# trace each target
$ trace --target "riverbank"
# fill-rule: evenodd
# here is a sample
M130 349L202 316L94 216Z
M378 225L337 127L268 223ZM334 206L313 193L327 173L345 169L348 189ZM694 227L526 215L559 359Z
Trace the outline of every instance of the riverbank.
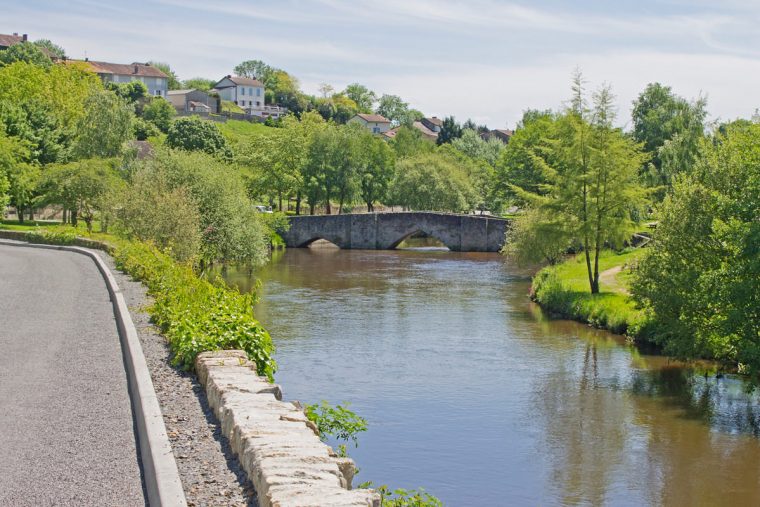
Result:
M644 253L644 249L635 249L621 252L607 251L602 252L599 262L600 276L600 293L590 294L585 257L581 254L571 257L559 264L546 267L537 272L533 279L531 291L531 298L552 315L578 321L619 334L623 334L638 342L646 337L648 319L644 311L636 307L629 294L628 287L630 268Z

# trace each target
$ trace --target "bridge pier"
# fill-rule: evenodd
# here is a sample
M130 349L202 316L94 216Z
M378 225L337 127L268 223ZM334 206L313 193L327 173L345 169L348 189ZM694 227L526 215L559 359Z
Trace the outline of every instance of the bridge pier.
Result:
M438 239L452 251L473 252L498 252L504 243L509 220L490 216L452 214L432 212L399 212L397 213L376 213L335 215L295 216L289 217L290 230L282 235L287 247L304 247L318 239L325 239L344 249L376 249L381 250L394 249L402 241L414 233L423 232Z

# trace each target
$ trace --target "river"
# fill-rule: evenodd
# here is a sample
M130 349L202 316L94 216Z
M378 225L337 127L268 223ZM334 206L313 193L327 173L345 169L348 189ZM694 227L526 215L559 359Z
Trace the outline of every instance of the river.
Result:
M369 430L360 435L358 448L348 448L361 470L354 483L370 480L396 488L423 487L451 506L564 505L759 505L760 493L760 397L748 394L737 378L707 378L664 357L643 355L615 335L571 322L549 320L528 300L529 275L495 254L418 251L346 251L334 249L295 249L277 253L273 262L253 275L230 270L225 278L245 291L254 287L256 277L262 282L257 314L277 343L278 380L286 398L309 403L325 399L333 403L351 402L351 408L368 420Z

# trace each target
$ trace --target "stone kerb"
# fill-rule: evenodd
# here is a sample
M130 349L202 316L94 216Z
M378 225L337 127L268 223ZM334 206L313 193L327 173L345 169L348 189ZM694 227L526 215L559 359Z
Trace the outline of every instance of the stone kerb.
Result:
M379 507L382 500L377 492L368 489L350 490L355 467L351 459L338 457L332 448L320 441L315 425L307 419L302 409L292 403L283 402L280 387L257 375L254 364L248 361L244 351L218 351L200 353L196 360L196 372L201 383L205 386L209 403L220 421L223 432L257 491L258 502L261 507L317 506L324 507L362 506Z

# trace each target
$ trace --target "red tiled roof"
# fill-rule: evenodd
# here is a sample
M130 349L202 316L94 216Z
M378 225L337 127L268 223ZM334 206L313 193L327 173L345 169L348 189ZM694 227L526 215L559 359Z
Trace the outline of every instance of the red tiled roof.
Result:
M228 79L238 86L247 86L264 87L264 84L256 79L249 78L245 77L227 75L214 85L215 89L224 79Z
M390 121L381 115L375 114L360 114L355 115L367 122L384 123L391 123Z
M428 117L430 118L425 118L426 121L436 126L442 126L443 121L436 117Z
M99 74L130 75L148 77L168 78L167 75L157 68L149 65L137 63L129 64L118 64L105 62L91 61L85 61L91 67L93 71Z
M22 36L5 34L0 34L0 46L9 47L13 45L22 41L23 37Z

